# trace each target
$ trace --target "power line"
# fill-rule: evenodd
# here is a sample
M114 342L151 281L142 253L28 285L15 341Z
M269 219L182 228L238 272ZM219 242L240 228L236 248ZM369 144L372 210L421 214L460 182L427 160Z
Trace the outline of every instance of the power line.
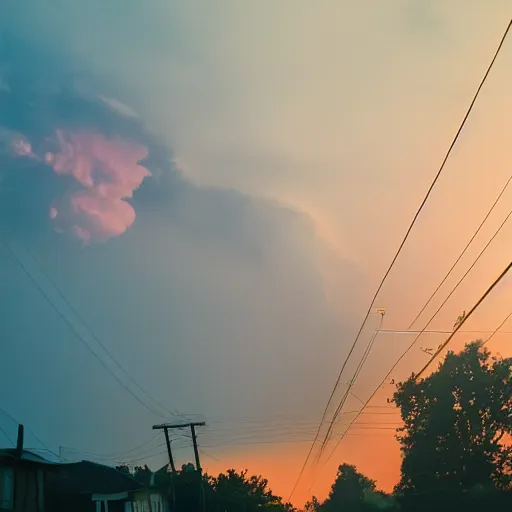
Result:
M167 453L166 449L165 451L158 452L153 454L150 454L138 457L137 458L128 460L129 461L118 460L118 463L128 462L129 463L134 463L139 462L143 460L151 459L162 455ZM165 446L165 443L161 444L154 448L159 448Z
M151 407L138 397L112 370L91 347L75 327L60 310L30 272L21 260L17 256L8 244L4 240L0 240L2 244L7 250L30 280L38 290L55 312L74 334L77 338L119 384L123 389L145 408L151 413L161 417L165 417L163 415Z
M401 355L393 366L388 374L389 375L410 351L424 332L425 330L432 322L438 314L455 292L483 255L490 245L501 231L509 219L512 215L512 209L500 225L499 227L480 252L474 261L462 276L438 308L430 318L422 330L418 332L418 333L411 343ZM458 326L455 332L458 332L462 324ZM452 330L449 334L453 334Z
M502 273L492 284L457 327L439 350L438 353L445 347L453 337L453 336L467 319L485 299L492 290L507 273L512 267L512 261L507 268ZM359 425L356 421L360 414L362 414L365 408L375 395L380 386L380 384L364 405L358 415L354 418L340 438L324 463L325 466L337 449L352 426ZM437 352L416 377L416 380L420 376L436 356ZM494 332L495 333L501 328L512 315L512 311ZM388 378L396 365L396 363L385 377L381 384ZM486 341L484 344L491 339L494 334L492 334ZM309 489L314 485L314 480Z
M309 442L313 440L312 436L305 438L290 439L278 440L248 440L250 441L243 440L241 441L237 440L233 440L233 442L226 442L218 444L211 444L205 443L203 447L210 448L232 445L237 445L241 444L246 445L258 445L289 443L294 443ZM396 430L396 427L386 426L381 427L377 426L376 427L363 425L364 426L356 427L360 430L356 433L366 434L367 431L380 430Z
M221 459L211 454L203 449L200 449L200 453L208 458L209 458L220 463Z
M287 443L292 444L296 444L313 441L311 436L306 438L301 438L280 440L231 440L231 442L215 442L212 444L207 442L202 445L200 451L204 452L204 448L217 448L229 446L246 445L269 445ZM384 426L371 426L364 426L358 427L358 431L353 431L345 435L362 436L370 436L377 435L375 431L392 431L396 430L396 427ZM125 460L118 459L117 463L134 463L153 458L167 454L167 450L152 453L151 451L145 455L137 456L135 459ZM164 447L166 443L161 443L150 450L153 450ZM185 445L179 447L184 449Z
M307 442L312 440L311 436L305 437L301 436L294 438L290 438L290 436L282 436L287 438L283 440L279 438L271 439L256 439L248 437L246 438L230 438L219 440L212 440L206 439L205 443L202 444L202 448L214 448L226 446L249 445L259 445L287 443L292 443ZM361 422L354 425L358 430L356 433L364 434L368 431L381 430L396 430L397 426L395 423L383 423L375 424L371 422ZM142 455L136 460L140 460L150 456L156 456L151 451L165 446L165 443L162 443L150 449L146 455ZM307 434L305 431L303 434Z
M420 330L405 330L381 329L378 334L419 334L417 333L426 334L451 334L452 330L428 330L424 329ZM494 332L493 330L460 330L458 334L490 334ZM512 331L502 331L503 334L512 334Z
M289 428L291 422L294 427L304 428L317 426L318 422L295 416L283 416L282 418L256 419L250 419L238 421L229 419L208 421L211 424L219 424L223 426L212 428L209 424L205 429L203 434L207 435L210 433L220 433L236 431L243 427L244 432L254 430L258 432L269 432L276 431L281 432L283 428ZM359 412L356 410L343 412L344 416ZM228 422L235 426L224 425Z
M408 329L410 330L423 313L452 272L460 261L471 245L494 210L512 180L512 174L508 179L480 224L464 248L434 291L432 293L418 314L410 324Z
M244 427L244 433L250 434L255 432L258 433L282 433L284 428L288 426L283 424L284 425L268 426L262 425L260 426L256 425L254 426ZM239 431L239 427L224 427L226 428L208 429L203 430L205 434L229 434L233 432ZM300 424L295 424L288 427L288 431L300 431L306 429L316 428L317 424L316 422L312 422L308 423ZM347 412L348 415L351 412Z
M483 343L484 346L496 335L505 324L512 316L512 310L505 318L502 322ZM501 333L503 334L507 333L502 331Z
M397 361L389 373L391 373L399 363L409 352L437 315L455 292L463 281L474 267L491 244L501 231L509 219L512 215L512 211L510 211L493 235L488 241L472 264L463 275L445 299L431 317L425 326L416 336L410 345ZM336 411L330 426L332 426L336 420L336 416L342 408L348 395L345 395L342 400ZM318 458L319 460L328 440L328 434L327 434L322 444ZM461 323L455 331L457 333L462 325ZM384 381L377 387L378 390ZM452 338L455 332L451 332ZM426 308L424 307L422 311ZM386 378L390 375L388 374Z
M477 302L471 309L462 319L452 333L443 344L440 345L436 351L429 360L419 372L415 377L416 381L417 381L443 349L447 346L459 329L467 320L487 297L492 291L495 287L505 276L512 267L512 262L510 262Z
M177 414L170 410L145 390L129 373L119 362L96 334L88 327L86 322L76 309L65 296L64 294L38 260L32 250L26 246L26 250L38 267L44 276L51 284L61 299L69 308L92 338L99 345L118 368L137 388L143 394L157 405L164 411L172 416ZM160 414L158 415L165 417Z
M47 451L56 457L60 459L61 458L47 446L37 435L34 431L28 427L25 427L32 435L37 442ZM17 425L19 425L20 424L14 416L13 416L4 409L0 407L0 412L10 419L12 421ZM12 441L10 442L14 445Z
M410 351L417 341L425 331L453 294L458 288L462 282L480 259L492 242L500 232L508 220L512 215L512 210L506 217L491 238L480 252L477 257L445 299L428 321L424 328L420 331L418 333L412 342L396 361L379 385L374 391L367 402L363 404L363 409L377 392L385 381L387 380L396 367ZM464 321L459 324L455 330L451 332L448 341L452 339L462 326L468 316L466 314ZM434 356L435 357L445 345L442 344ZM325 445L322 445L321 450L325 448ZM335 448L339 445L339 441ZM358 416L353 420L354 422ZM330 455L327 460L332 456ZM338 410L342 410L339 407Z
M421 376L441 350L449 343L457 331L482 303L496 286L512 267L512 261L488 288L471 309L465 317L454 330L452 333L436 352L429 361L415 377L416 381ZM343 433L324 463L324 467L340 445L350 428L352 427L359 416L376 394L379 388L377 388L366 401L361 410L350 423L344 433ZM395 363L386 375L382 381L382 383L386 381L394 369L398 365Z
M155 433L151 438L128 450L104 454L84 451L77 450L73 448L61 446L62 449L82 455L87 455L100 458L104 460L109 459L115 459L132 453L144 447L149 444L156 439L159 435L159 433Z
M10 443L14 448L15 446L15 444L13 440L8 434L6 430L0 426L0 432L2 432L6 438Z
M368 408L390 408L387 406L370 406L368 405L382 385L382 383L386 381L397 365L396 363L386 375L382 381L365 403L356 416L349 425L325 461L324 467L336 451L346 435L350 435L349 430L355 425L360 425L360 423L356 423L357 419L361 414L365 414L365 409ZM465 318L467 319L469 315L473 313L474 309L479 305L510 269L512 265L512 262L492 285L468 314ZM488 331L492 333L485 341L482 345L486 345L500 330L512 316L512 310L494 331ZM470 331L459 331L465 321L464 319L455 331L464 332L472 332ZM315 479L309 489L310 491L315 482L316 478ZM444 346L451 340L449 338Z
M374 332L358 365L350 382L349 383L344 395L339 404L329 424L328 429L321 446L318 456L319 461L324 449L328 442L336 421L351 391L351 390L368 358L379 331L382 326L384 315L381 315L379 326Z
M137 447L115 456L109 456L105 457L100 454L96 454L89 452L76 452L82 455L87 455L91 456L95 459L103 461L109 461L110 463L125 464L134 463L146 459L153 458L162 453L167 453L166 451L159 453L154 451L167 445L165 442L147 448L140 452L136 453ZM182 438L175 438L171 440L175 443L177 442L183 442L186 440ZM190 445L188 442L186 445L182 444L179 448L183 448ZM153 437L150 441L154 439Z
M289 502L295 491L308 463L321 430L321 425L324 421L344 370L352 354L375 304L375 302L382 288L404 247L417 220L440 177L450 156L471 113L483 87L491 71L512 26L512 18L508 24L500 42L490 63L477 89L462 121L443 159L439 168L411 222L391 262L375 292L355 339L345 359L324 411L319 428L294 485L288 501Z

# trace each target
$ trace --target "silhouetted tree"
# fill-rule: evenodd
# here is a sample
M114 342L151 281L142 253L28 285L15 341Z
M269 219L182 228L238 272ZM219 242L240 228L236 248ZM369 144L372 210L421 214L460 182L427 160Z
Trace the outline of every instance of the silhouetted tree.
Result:
M123 473L130 475L132 474L130 467L127 465L119 465L115 467L115 469Z
M368 494L376 492L376 485L375 481L358 472L355 466L347 464L343 464L339 466L336 478L331 488L328 498L320 505L319 510L322 512L337 512L341 511L354 512L361 511L369 508L368 504L365 499Z
M279 512L291 512L295 509L289 504L285 504L279 496L275 496L268 487L268 481L260 476L249 476L247 471L238 472L233 469L229 469L226 473L222 473L215 477L206 477L208 494L207 501L209 510L217 510L225 512L252 512L263 510Z
M143 465L145 466L136 466L134 467L133 474L134 478L145 485L149 485L151 481L152 472L147 465Z
M311 500L311 501L306 502L304 506L304 512L319 512L320 510L321 504L318 500L316 496L313 496Z
M151 478L152 472L147 465L139 466L135 466L132 468L127 465L119 465L115 467L119 471L129 475L133 477L143 484L145 485L149 485Z
M507 489L511 485L512 448L504 443L504 438L512 432L512 359L493 358L480 342L474 342L467 345L463 351L457 354L449 352L436 371L417 382L413 376L397 386L393 401L400 407L404 427L400 429L397 437L402 445L402 478L395 490L400 494L425 494L455 492L479 488Z

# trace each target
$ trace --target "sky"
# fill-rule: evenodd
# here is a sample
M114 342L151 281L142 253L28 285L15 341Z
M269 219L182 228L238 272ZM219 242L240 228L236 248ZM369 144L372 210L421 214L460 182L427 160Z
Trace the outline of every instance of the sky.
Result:
M2 285L2 336L5 340L2 408L37 434L49 447L71 459L89 456L103 462L145 460L154 468L165 462L161 438L152 438L151 425L169 418L200 418L208 423L201 436L205 469L214 472L233 466L264 474L278 494L289 495L337 375L375 289L441 161L510 18L510 2L466 0L420 2L416 0L337 2L226 0L78 2L21 0L0 6L0 281ZM405 330L462 250L509 177L512 44L508 40L444 172L378 300L386 310L382 329ZM324 496L339 463L350 461L389 490L399 475L399 451L392 434L396 416L380 414L365 413L309 489L314 475L308 472L295 498L299 505L313 493ZM512 228L508 223L428 328L449 331L458 315L472 305L509 260ZM354 390L364 401L411 341L411 334L381 333ZM415 325L421 329L508 214L512 199L511 186L456 269ZM454 342L455 347L496 328L509 312L511 279L505 279L471 320ZM420 347L438 346L446 334L425 335L392 374L399 380L422 366L426 358ZM495 336L489 346L506 356L507 333ZM191 456L188 438L175 441L180 461ZM365 344L358 347L342 381L348 381ZM373 314L362 336L366 343L379 321ZM390 386L384 386L371 404L385 405ZM1 427L13 438L16 425L6 415ZM163 405L153 402L137 385ZM359 405L347 401L347 411Z

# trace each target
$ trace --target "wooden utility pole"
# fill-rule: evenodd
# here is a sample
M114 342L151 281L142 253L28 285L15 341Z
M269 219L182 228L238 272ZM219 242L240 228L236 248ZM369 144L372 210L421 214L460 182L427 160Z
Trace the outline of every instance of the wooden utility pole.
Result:
M196 467L200 481L200 498L202 511L205 512L205 500L201 466L197 441L196 427L205 426L206 422L188 422L190 423L174 424L161 424L152 426L153 430L163 430L165 435L168 454L169 458L169 462L172 471L171 476L171 480L176 472L174 461L171 448L171 442L169 436L169 429L182 429L190 427L192 436ZM176 508L174 484L173 485L173 508Z
M196 433L195 428L196 424L191 424L190 426L191 430L193 445L195 457L196 466L196 470L201 473L202 469L200 465L199 453L198 449Z
M196 470L201 473L202 470L200 464L199 450L198 449L196 432L195 428L199 426L204 426L207 424L204 422L189 422L191 423L173 424L161 424L152 426L153 430L163 430L166 437L166 441L169 458L169 462L173 471L175 471L173 458L171 450L171 446L168 433L170 429L182 429L190 427L191 431L194 451L196 466Z
M18 426L18 431L16 449L16 455L17 459L21 460L23 455L24 445L24 427L21 423Z
M173 473L176 473L176 469L172 453L171 446L171 442L169 436L168 428L164 428L164 432L165 436L167 449L169 460L170 465Z

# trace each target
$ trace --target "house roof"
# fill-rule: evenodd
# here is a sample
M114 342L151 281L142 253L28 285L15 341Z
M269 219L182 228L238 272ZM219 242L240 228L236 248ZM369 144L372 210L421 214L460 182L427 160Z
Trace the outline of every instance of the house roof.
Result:
M64 464L60 472L48 481L50 491L66 494L115 494L137 490L144 486L132 477L114 468L87 461L83 461L76 463Z
M170 465L171 464L167 464L165 465L156 471L155 470L155 474L164 475L165 475L171 472Z
M133 477L145 487L158 487L166 484L169 482L170 466L166 465L154 472L148 471L143 471L137 472Z
M58 466L60 463L53 462L46 459L28 450L23 450L21 458L21 461L31 463L45 465ZM18 451L14 448L8 448L4 449L0 449L0 459L5 459L18 460Z

